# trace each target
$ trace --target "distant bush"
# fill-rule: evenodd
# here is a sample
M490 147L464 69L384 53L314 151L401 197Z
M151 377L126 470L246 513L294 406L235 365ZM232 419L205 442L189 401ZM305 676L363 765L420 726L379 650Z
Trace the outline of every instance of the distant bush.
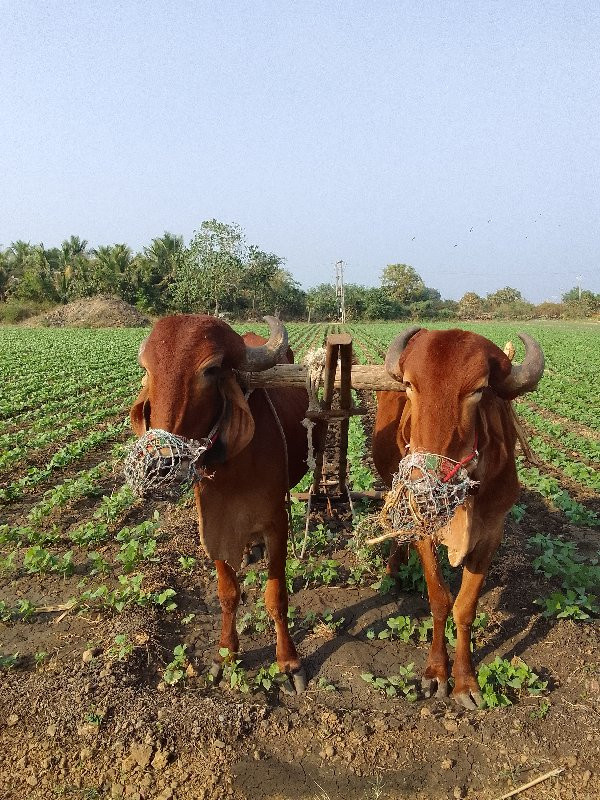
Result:
M539 304L535 307L534 312L535 317L547 319L559 319L565 314L565 307L562 303L558 303L546 301Z
M47 303L38 303L11 299L3 303L0 303L0 323L5 324L15 324L50 309L54 305Z

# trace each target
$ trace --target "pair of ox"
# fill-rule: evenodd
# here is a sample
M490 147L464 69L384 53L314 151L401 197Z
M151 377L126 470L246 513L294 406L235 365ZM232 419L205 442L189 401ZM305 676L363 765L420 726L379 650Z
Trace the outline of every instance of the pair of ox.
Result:
M304 389L257 390L246 396L237 381L237 370L256 371L293 360L284 326L274 318L267 318L271 332L268 340L253 334L238 335L225 322L210 316L186 315L160 319L140 348L139 361L146 371L141 392L131 410L132 427L139 436L154 428L196 441L211 437L200 466L212 474L194 486L200 535L207 553L215 561L222 618L219 646L235 654L240 646L234 618L241 595L236 575L249 542L265 541L269 569L264 602L276 628L276 657L280 669L288 675L287 688L302 692L307 678L288 630L285 570L288 529L285 496L306 471L307 443L303 420L309 400ZM456 513L442 535L453 565L464 564L462 584L455 602L440 573L432 537L415 543L423 565L434 622L433 641L423 679L424 694L448 695L449 663L444 638L445 623L452 606L457 630L453 699L470 709L481 702L470 653L470 630L484 578L501 537L504 518L519 493L514 458L516 436L508 401L536 387L543 370L543 354L532 338L522 335L527 351L523 364L516 368L499 348L479 335L461 331L427 331L414 328L399 335L390 346L385 361L387 371L406 387L406 392L379 392L373 443L373 461L387 486L406 452L431 452L465 464L478 489ZM217 655L210 672L218 678L222 658ZM389 560L392 569L398 553Z

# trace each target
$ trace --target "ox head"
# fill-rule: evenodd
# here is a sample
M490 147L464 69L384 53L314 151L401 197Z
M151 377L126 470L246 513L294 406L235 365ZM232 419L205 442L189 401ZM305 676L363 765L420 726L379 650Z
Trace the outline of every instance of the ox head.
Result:
M508 400L535 389L543 373L544 357L541 348L534 339L526 334L518 334L525 345L525 357L522 365L514 366L502 350L487 339L477 334L460 330L431 331L414 327L404 331L390 344L385 361L386 369L391 376L405 384L407 396L410 402L410 416L404 420L410 419L410 433L405 432L404 437L412 452L436 453L458 462L468 458L477 448L477 419L482 406L493 401L493 395Z
M233 457L248 445L254 434L254 421L247 402L236 378L235 370L257 371L266 369L286 359L287 333L282 323L274 317L265 317L271 330L268 342L252 348L225 322L215 317L202 315L181 315L161 318L140 346L138 360L146 372L142 379L142 389L130 412L131 424L137 435L142 437L150 428L202 443L210 434L212 442L204 457L204 465L211 465Z

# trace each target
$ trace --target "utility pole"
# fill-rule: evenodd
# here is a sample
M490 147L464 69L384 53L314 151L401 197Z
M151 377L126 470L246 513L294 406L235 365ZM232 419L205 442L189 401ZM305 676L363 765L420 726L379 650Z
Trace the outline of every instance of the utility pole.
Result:
M341 323L345 324L346 319L345 310L344 277L344 260L339 260L335 265L336 291L336 295L338 303L338 317Z

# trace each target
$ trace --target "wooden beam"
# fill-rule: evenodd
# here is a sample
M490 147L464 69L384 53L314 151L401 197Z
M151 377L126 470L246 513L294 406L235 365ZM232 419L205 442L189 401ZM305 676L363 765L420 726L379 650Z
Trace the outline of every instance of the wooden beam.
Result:
M298 492L296 493L291 493L292 498L302 501L307 501L312 496L312 502L327 499L334 500L338 499L342 502L347 502L347 493L329 495L322 493L312 493L312 495L308 492ZM350 491L351 500L359 500L363 499L374 500L383 500L387 492L375 490L368 490L366 491Z
M300 364L281 364L261 372L239 372L242 383L249 389L262 388L305 388L309 368ZM351 382L352 388L358 390L405 391L404 385L390 377L382 365L352 365ZM341 371L338 365L335 376L334 388L341 388Z

